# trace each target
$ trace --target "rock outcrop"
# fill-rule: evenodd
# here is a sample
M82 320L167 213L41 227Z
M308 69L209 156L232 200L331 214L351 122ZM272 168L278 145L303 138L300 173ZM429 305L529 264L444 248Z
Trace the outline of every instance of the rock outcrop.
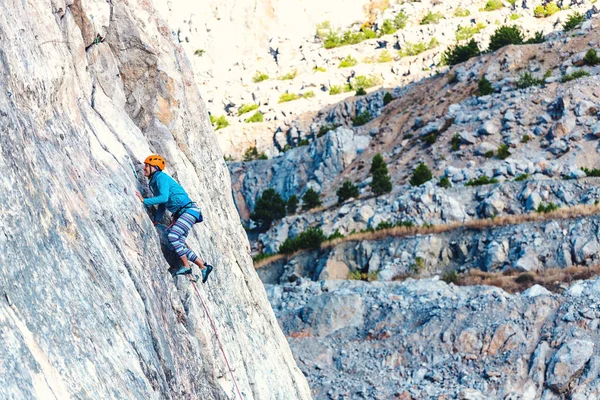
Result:
M133 192L145 183L140 174L140 161L153 152L164 154L168 162L168 172L181 182L203 210L205 220L189 238L188 244L216 267L208 283L200 287L231 364L241 392L248 399L286 399L311 398L305 378L297 368L250 261L248 243L232 202L229 176L185 55L171 40L171 32L147 1L117 2L93 1L0 2L0 182L3 217L0 226L0 365L1 398L150 398L154 399L209 398L236 398L236 391L203 308L187 278L170 278L155 229Z

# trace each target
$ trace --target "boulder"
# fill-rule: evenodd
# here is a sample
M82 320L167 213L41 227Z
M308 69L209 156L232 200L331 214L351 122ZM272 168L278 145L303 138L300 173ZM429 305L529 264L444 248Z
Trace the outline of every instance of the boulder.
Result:
M575 339L563 344L560 348L554 355L550 361L546 376L546 384L553 390L559 393L565 392L573 380L581 373L592 356L595 348L595 343L589 340L579 339Z

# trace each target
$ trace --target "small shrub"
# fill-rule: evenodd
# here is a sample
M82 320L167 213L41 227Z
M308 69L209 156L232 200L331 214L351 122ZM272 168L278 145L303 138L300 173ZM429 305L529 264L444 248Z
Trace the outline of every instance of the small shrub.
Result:
M529 176L528 174L520 174L513 180L517 182L528 180Z
M539 86L544 84L544 80L542 79L534 78L532 74L529 72L524 72L524 73L520 75L519 79L516 83L516 88L521 89L527 88L533 86Z
M466 61L471 58L480 55L481 52L477 44L473 38L465 45L457 45L446 49L442 55L441 63L444 65L452 66Z
M488 0L485 5L482 11L486 11L489 12L497 10L502 8L503 6L502 1L500 0Z
M536 212L541 213L548 213L556 210L559 208L558 205L555 204L551 202L546 205L542 204L544 203L539 204L536 210Z
M337 228L333 233L328 236L327 239L329 241L340 238L340 239L345 237L341 234Z
M362 96L367 94L367 93L364 88L360 87L356 90L355 96Z
M370 184L372 192L377 196L382 194L391 192L392 188L391 180L388 174L387 166L382 156L378 153L373 157L371 166L370 171L372 178L371 184Z
M314 98L315 96L315 95L314 91L308 91L306 92L302 94L301 93L301 97L306 98Z
M582 14L578 12L573 12L568 18L563 25L563 30L565 31L569 31L575 28L585 20L585 16Z
M358 198L359 194L358 187L348 180L346 180L341 187L337 190L336 194L338 197L338 204L342 203L346 200L350 198Z
M243 104L238 110L238 116L240 116L251 111L255 110L259 108L259 105L257 104Z
M369 88L380 84L381 83L381 79L374 75L367 77L363 75L359 75L352 79L352 80L350 84L350 87L355 89L362 88Z
M262 229L268 229L271 225L273 221L283 218L286 214L286 203L279 194L274 189L270 188L262 193L258 198L253 212L251 213L250 218L259 224L260 224Z
M246 123L251 123L262 122L264 121L264 117L262 113L259 111L258 110L255 114L245 120Z
M319 192L318 192L311 188L309 188L303 196L302 199L302 209L305 211L321 206L322 204L319 197L320 196Z
M388 50L383 50L379 55L377 59L377 62L380 63L384 63L393 61L393 57L392 56L389 52Z
M225 115L220 116L218 117L214 117L210 114L210 120L212 124L215 128L215 130L218 130L226 127L230 125Z
M459 135L458 134L454 134L451 140L451 149L453 152L459 150L461 142L461 139Z
M286 74L278 78L280 80L293 80L297 75L297 70L293 70L295 71Z
M529 135L525 134L524 134L521 139L521 140L522 143L526 143L530 141L530 139L531 139Z
M464 8L459 7L455 10L454 15L456 17L466 17L471 15L470 11L468 9L464 9Z
M428 12L421 21L419 25L436 24L442 19L443 19L443 14L440 12L433 13L429 10Z
M590 66L594 66L600 64L600 57L598 57L597 52L595 49L589 49L586 53L586 54L583 60L586 65Z
M326 68L322 67L317 67L319 66L313 68L314 73L315 72L326 72Z
M297 147L301 147L304 146L309 145L309 140L307 139L303 139L298 142Z
M364 125L369 122L372 118L369 112L370 111L365 111L353 118L353 126L357 127L360 126Z
M503 160L507 158L511 155L508 145L507 145L503 143L498 149L497 154L498 158L501 160Z
M566 74L561 77L561 82L563 83L567 82L583 77L590 76L590 75L587 71L583 70L577 70L570 74Z
M490 150L488 151L484 154L485 159L486 158L490 158L494 157L494 153L495 154L493 150Z
M437 134L432 133L424 137L423 140L427 145L432 145L436 142L438 137Z
M386 35L395 33L397 30L392 20L387 19L383 21L380 31L382 35Z
M538 6L534 8L534 16L538 18L544 18L552 15L560 11L560 8L553 2L546 4L545 6L541 5L538 5Z
M246 150L243 156L243 161L247 162L259 159L268 159L268 158L264 153L264 152L259 154L256 147L252 146Z
M283 93L282 95L281 93L278 103L280 103L287 102L299 99L300 97L300 96L294 93Z
M348 56L341 60L339 65L338 68L346 68L354 66L359 62L350 55L348 55Z
M298 197L294 194L295 195L290 196L287 201L286 204L286 211L287 215L291 215L296 213L299 201Z
M441 188L447 189L452 187L452 185L448 177L445 176L440 179L438 186L443 187Z
M402 11L400 11L396 16L394 19L394 26L398 29L404 29L408 20L408 16Z
M436 38L432 38L429 43L425 42L411 43L413 42L406 42L403 47L398 53L401 57L414 56L419 54L427 50L437 47L439 43Z
M386 92L383 98L383 102L384 106L388 105L390 102L394 100L393 96L388 92Z
M426 182L430 181L432 178L432 174L429 168L425 164L421 162L414 170L410 179L409 182L412 186L419 186Z
M522 17L521 16L521 15L516 13L512 13L509 17L510 20L514 21Z
M600 177L600 169L590 169L583 167L580 169L585 173L587 177Z
M482 76L478 83L478 91L480 96L490 95L490 94L494 93L494 89L490 81L484 76Z
M541 31L537 31L534 36L526 41L525 40L525 44L538 44L543 43L545 42L545 38L543 32Z
M269 77L267 74L260 72L256 72L256 73L253 77L253 82L258 83L269 79Z
M455 36L457 41L461 41L466 40L471 38L476 34L480 32L480 31L486 27L483 23L479 23L475 26L459 26L455 34Z
M469 180L465 185L466 186L478 186L498 183L498 180L494 178L489 179L486 175L482 175L482 176L476 179Z
M455 284L458 282L459 278L457 272L454 270L450 271L448 271L444 273L441 279L448 284L453 283L451 284Z
M528 284L534 282L535 280L534 276L530 273L526 272L525 273L521 273L518 277L515 278L515 282L519 284Z
M205 50L203 49L198 49L194 51L194 55L201 57L202 56L205 54Z
M321 40L325 39L328 33L331 32L332 27L330 21L324 21L322 22L317 24L316 27L316 36Z
M339 85L332 85L330 88L329 93L330 95L334 95L342 93L342 87Z
M414 263L410 266L412 272L417 275L421 272L422 272L425 267L425 260L421 257L417 256Z
M320 248L322 242L326 240L321 228L310 227L305 231L301 233L294 239L287 238L284 242L279 249L279 253L284 254L290 254L303 249L311 249L315 250Z
M320 137L324 135L331 130L337 129L336 128L340 125L332 124L323 124L319 129L319 133L318 131L317 137Z
M457 74L450 74L452 75L448 75L448 79L447 83L449 84L453 84L458 82L458 79Z
M490 43L488 49L490 51L495 51L507 45L516 44L523 44L524 39L521 30L518 26L509 26L505 25L496 29L494 33L490 38Z

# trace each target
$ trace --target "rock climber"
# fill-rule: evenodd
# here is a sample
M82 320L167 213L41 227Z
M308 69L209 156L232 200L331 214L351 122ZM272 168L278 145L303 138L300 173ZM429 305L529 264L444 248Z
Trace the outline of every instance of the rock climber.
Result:
M173 178L163 171L166 166L166 160L161 155L149 155L144 162L144 174L149 180L149 185L155 197L144 198L138 190L135 194L145 206L159 205L153 222L156 226L162 219L167 208L172 214L173 221L167 230L168 240L177 255L181 260L183 265L174 275L180 275L191 274L192 270L189 264L190 261L194 263L202 270L202 282L205 283L213 269L211 265L205 264L185 243L189 232L195 223L203 222L202 212L198 207L189 197L181 185L176 182Z

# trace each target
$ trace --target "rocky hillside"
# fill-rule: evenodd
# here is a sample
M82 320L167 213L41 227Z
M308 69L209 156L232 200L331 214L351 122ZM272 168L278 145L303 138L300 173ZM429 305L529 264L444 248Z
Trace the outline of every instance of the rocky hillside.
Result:
M595 179L585 180L586 175L597 176L593 170L597 161L598 109L600 102L599 64L586 56L599 47L600 38L594 28L598 22L590 11L589 18L570 30L559 29L546 35L543 43L506 46L452 67L445 73L388 91L396 99L386 103L383 90L319 111L320 126L338 127L273 159L231 164L236 203L243 218L248 218L259 196L268 188L273 188L285 199L295 195L301 198L310 187L320 193L323 208L293 213L277 222L255 242L255 251L274 254L287 239L294 239L309 228L320 228L325 236L346 236L322 257L346 264L349 271L374 272L382 279L392 279L411 271L417 259L422 273L428 275L458 268L475 267L491 270L516 267L528 270L595 262L594 251L584 257L579 253L578 236L571 235L581 223L568 209L581 205L593 206L599 202ZM529 214L550 212L557 208L570 216L560 236L552 235L552 256L541 256L533 238L542 230L547 231L546 223L532 222ZM392 193L374 196L370 166L376 153L382 154L392 183ZM394 239L394 245L371 240L370 231L389 229L396 226L424 226L428 235ZM339 204L336 192L347 179L356 186L359 194ZM461 230L450 231L450 224L487 225L485 240L478 232L465 236ZM419 164L434 175L428 182L410 183ZM498 227L481 221L499 217L512 217L511 222ZM366 111L372 118L359 126L352 121ZM489 84L489 93L481 94L480 83L485 79ZM455 249L457 241L464 244L461 252ZM445 231L444 238L434 231Z
M205 222L198 226L187 242L215 267L209 283L200 287L241 391L246 399L294 399L311 397L306 380L297 367L250 261L247 238L239 223L229 189L230 179L185 54L172 42L171 31L148 2L63 1L0 2L0 182L3 217L0 226L0 358L0 398L15 399L83 398L214 399L237 398L236 390L205 312L188 279L170 277L157 232L133 192L146 183L140 172L141 161L152 152L164 154L168 162L167 172L178 179L202 208Z
M557 400L561 399L584 400L600 398L598 331L599 320L600 280L594 280L575 284L562 294L552 294L542 287L534 286L521 295L510 295L500 289L488 286L456 287L435 279L409 280L403 282L385 283L381 282L329 281L267 286L267 293L300 367L307 376L317 399L437 399L485 400L490 399Z

